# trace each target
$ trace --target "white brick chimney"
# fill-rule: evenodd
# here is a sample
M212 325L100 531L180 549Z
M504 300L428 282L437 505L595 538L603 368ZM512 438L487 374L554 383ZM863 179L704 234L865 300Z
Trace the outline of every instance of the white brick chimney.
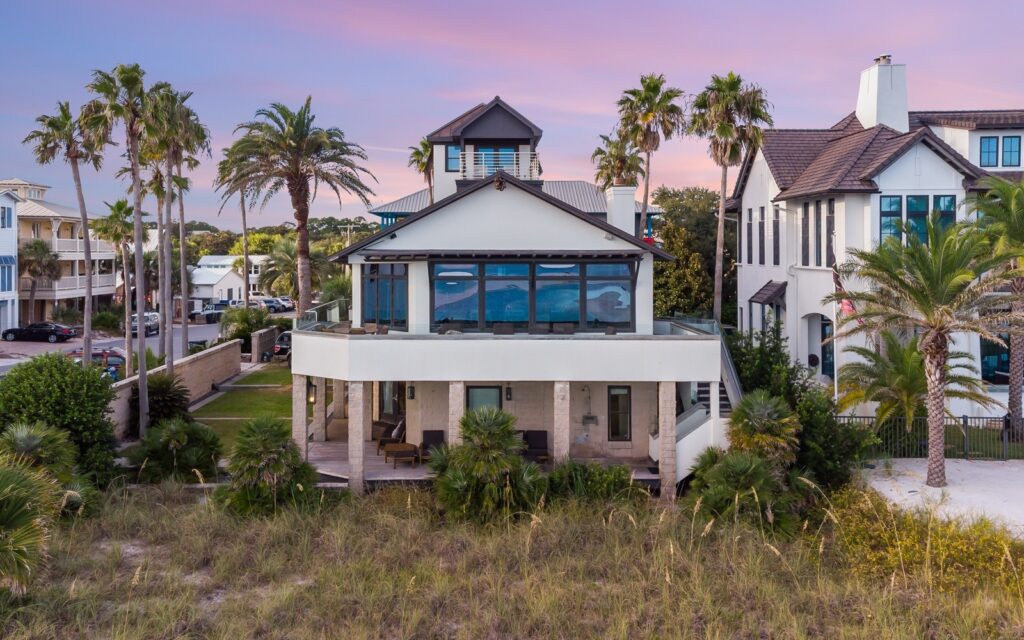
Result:
M900 132L907 132L909 128L907 99L906 66L893 64L890 55L886 54L875 59L874 64L861 72L856 114L857 118L865 128L870 128L882 123Z
M636 217L635 202L636 186L611 186L605 190L607 205L607 222L633 236L636 232Z

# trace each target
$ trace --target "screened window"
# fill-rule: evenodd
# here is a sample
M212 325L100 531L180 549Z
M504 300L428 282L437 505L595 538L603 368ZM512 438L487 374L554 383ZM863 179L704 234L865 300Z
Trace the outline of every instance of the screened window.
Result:
M772 233L773 255L773 265L780 265L780 210L778 206L773 207Z
M886 238L892 237L902 242L902 234L900 230L900 224L902 220L902 196L881 196L880 203L880 243L885 241Z
M814 214L814 244L815 266L822 266L822 246L821 242L822 234L822 213L821 200L815 201Z
M751 208L748 208L747 217L747 227L746 231L747 235L746 260L747 264L753 264L753 213Z
M980 137L980 167L994 167L998 166L998 157L999 137L991 136L993 137Z
M627 386L608 386L608 441L631 441L631 388Z
M406 328L408 321L408 285L407 266L403 264L364 264L362 272L362 322L373 322L397 328Z
M765 264L765 207L759 207L758 232L758 261L761 265Z
M1005 136L1003 140L1002 165L1005 167L1019 167L1021 164L1020 152L1021 142L1021 136Z
M932 210L940 212L940 221L944 227L949 227L955 223L956 211L956 200L955 196L949 195L939 195L933 197L933 205Z
M810 204L805 202L803 206L801 224L801 264L808 267L810 263L810 247L809 242L810 228Z
M461 149L459 145L446 145L446 163L445 168L446 172L458 172L460 169L460 157Z
M908 232L914 235L923 243L927 243L927 232L928 200L928 196L907 196L906 200Z
M835 264L835 199L829 199L827 202L826 225L826 266L832 268Z

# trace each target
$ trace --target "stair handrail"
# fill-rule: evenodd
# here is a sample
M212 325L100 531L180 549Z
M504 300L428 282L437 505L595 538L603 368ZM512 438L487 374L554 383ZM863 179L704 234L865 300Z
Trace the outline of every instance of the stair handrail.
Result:
M736 368L725 340L721 340L721 374L723 383L731 406L734 407L742 400L743 394L742 388Z

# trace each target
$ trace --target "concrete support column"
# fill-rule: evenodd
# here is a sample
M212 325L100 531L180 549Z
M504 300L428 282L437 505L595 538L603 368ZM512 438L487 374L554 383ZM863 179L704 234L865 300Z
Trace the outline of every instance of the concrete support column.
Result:
M293 374L292 379L292 436L304 460L308 459L307 402L306 394L307 376L299 374Z
M333 379L333 399L331 413L331 419L342 419L347 417L347 381L339 379Z
M447 441L449 445L457 445L462 442L460 422L465 413L466 393L464 381L449 381L448 408L448 422Z
M661 496L664 501L673 502L675 498L677 477L676 460L676 445L675 384L671 382L658 382L658 401L659 451L659 465L660 487Z
M720 431L720 385L718 380L710 382L709 388L710 416L712 419L712 425L710 446L721 446L722 443L717 442L716 434Z
M322 442L326 440L327 408L327 379L317 377L312 379L315 387L315 398L311 428L312 438L313 441Z
M552 457L555 462L561 462L569 457L570 439L570 384L566 381L555 381L553 385L553 430Z
M372 418L371 394L366 382L358 381L352 381L348 383L349 389L348 397L349 401L348 446L349 472L349 488L355 495L361 495L364 491L365 472L364 461L365 447L364 442L366 433L370 433Z

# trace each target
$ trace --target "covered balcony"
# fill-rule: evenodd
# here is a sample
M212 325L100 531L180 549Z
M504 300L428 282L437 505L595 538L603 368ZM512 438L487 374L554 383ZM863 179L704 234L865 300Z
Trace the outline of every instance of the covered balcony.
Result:
M59 299L83 296L85 291L86 276L70 275L55 279L41 278L36 281L36 297L41 300L48 299ZM104 295L113 294L116 284L116 274L92 274L93 295ZM27 298L32 285L33 278L22 277L20 282L21 298Z
M501 148L489 150L481 150L460 153L460 168L459 179L466 180L475 180L488 177L501 170L516 178L523 180L539 180L542 170L538 154L532 151L520 151L513 148Z

